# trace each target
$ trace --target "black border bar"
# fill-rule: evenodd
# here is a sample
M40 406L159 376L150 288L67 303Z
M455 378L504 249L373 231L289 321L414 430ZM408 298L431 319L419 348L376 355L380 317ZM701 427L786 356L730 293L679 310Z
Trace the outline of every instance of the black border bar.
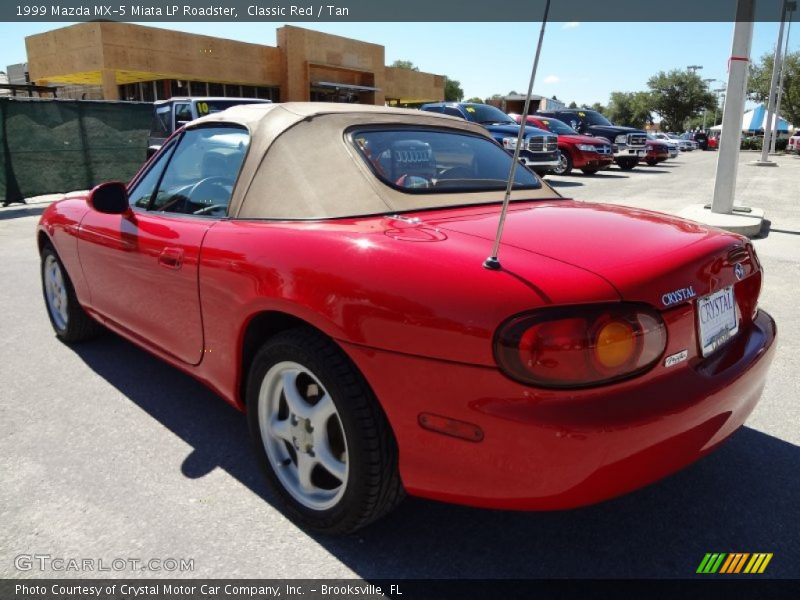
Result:
M589 598L593 600L629 598L682 600L746 598L750 600L800 598L800 580L779 580L745 576L715 576L684 579L605 580L589 579L567 580L438 580L382 579L373 580L317 579L292 580L288 579L257 580L249 579L173 579L32 579L0 580L0 598L8 600L270 600L277 598L292 600L372 600L387 598L394 600L463 600L497 598L505 600L521 600L559 598Z
M35 22L66 22L89 21L101 19L124 22L385 22L536 22L541 20L546 0L437 0L312 0L122 0L4 0L0 4L0 21ZM737 0L553 0L549 20L553 22L731 22L735 20ZM754 20L774 22L781 19L782 0L746 0L754 4ZM800 11L794 11L792 19L799 20ZM634 32L620 31L620 35L629 35ZM630 41L645 43L634 36Z

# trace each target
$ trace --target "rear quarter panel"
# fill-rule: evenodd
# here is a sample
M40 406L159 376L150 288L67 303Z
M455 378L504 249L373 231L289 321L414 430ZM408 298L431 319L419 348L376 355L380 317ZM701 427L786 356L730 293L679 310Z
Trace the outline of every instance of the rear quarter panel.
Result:
M263 311L280 311L300 318L335 339L355 345L461 363L495 366L491 341L498 324L514 314L553 303L570 303L579 294L587 301L617 301L620 297L608 283L586 271L554 260L525 253L520 257L539 273L536 286L512 271L489 271L481 265L491 249L490 244L464 235L410 227L413 231L401 231L401 225L387 218L320 223L272 223L236 221L219 222L205 237L200 263L200 291L206 340L203 372L213 385L236 403L242 335L251 317ZM508 248L506 253L520 253L518 249Z

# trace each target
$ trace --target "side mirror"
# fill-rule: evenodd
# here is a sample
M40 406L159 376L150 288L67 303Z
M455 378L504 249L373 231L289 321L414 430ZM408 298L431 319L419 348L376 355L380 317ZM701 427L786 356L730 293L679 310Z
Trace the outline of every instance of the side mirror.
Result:
M126 185L120 182L107 182L99 185L92 189L88 197L88 201L91 207L99 212L107 214L124 214L130 210Z

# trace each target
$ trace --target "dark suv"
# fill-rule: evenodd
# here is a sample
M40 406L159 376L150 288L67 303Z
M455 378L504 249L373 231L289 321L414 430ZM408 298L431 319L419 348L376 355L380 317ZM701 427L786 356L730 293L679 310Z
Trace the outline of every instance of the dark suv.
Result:
M614 144L614 162L623 170L633 169L646 154L646 144L647 136L645 131L634 128L614 125L599 112L586 109L564 109L560 110L536 112L536 115L558 119L566 123L581 134L607 138Z
M481 125L490 132L493 138L511 154L515 151L520 126L510 116L493 106L484 104L445 102L425 104L420 108L423 110L458 117ZM538 174L543 175L559 167L560 159L557 136L549 132L527 124L525 128L524 144L520 154L520 160L529 168Z

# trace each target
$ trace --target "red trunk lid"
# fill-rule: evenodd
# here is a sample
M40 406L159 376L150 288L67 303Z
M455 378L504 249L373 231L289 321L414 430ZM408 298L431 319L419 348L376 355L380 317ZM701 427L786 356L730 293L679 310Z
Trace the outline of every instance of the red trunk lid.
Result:
M758 270L745 238L664 214L613 205L561 200L512 205L505 224L499 260L510 269L523 270L525 266L503 263L503 247L513 247L566 262L597 274L614 286L625 300L645 302L659 308L670 307L736 283ZM495 205L490 212L480 210L444 215L440 218L425 221L444 230L458 232L486 240L487 254L497 229L499 211ZM531 279L535 282L536 273L530 273Z

